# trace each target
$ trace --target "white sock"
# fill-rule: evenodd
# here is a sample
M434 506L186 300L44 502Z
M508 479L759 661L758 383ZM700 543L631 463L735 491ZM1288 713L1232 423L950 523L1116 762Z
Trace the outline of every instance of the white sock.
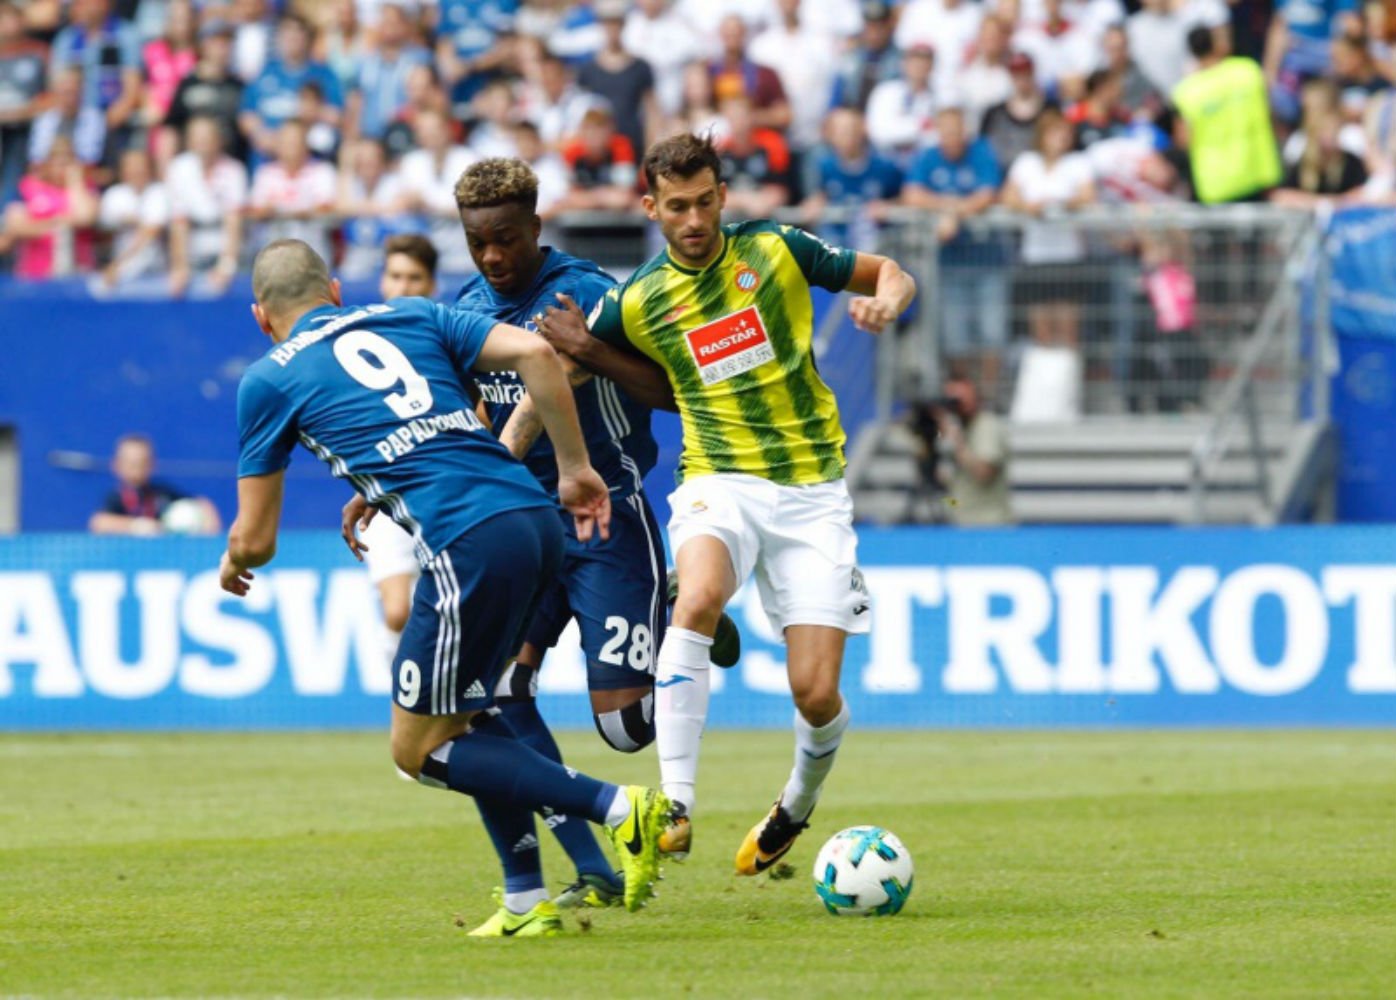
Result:
M504 905L512 914L519 915L526 913L539 903L550 898L548 892L544 887L515 893L504 893Z
M843 734L849 723L850 714L845 701L835 718L823 726L813 727L796 711L794 721L796 750L794 765L789 779L782 794L782 804L789 816L797 822L804 821L812 811L818 799L821 788L831 769Z
M655 715L656 737L663 791L672 801L683 804L691 814L695 803L695 787L700 741L708 710L710 682L710 651L712 639L690 630L670 627L660 648L655 686Z
M604 825L612 828L617 827L627 819L631 810L631 806L623 788L617 788L617 791L609 807L605 818Z

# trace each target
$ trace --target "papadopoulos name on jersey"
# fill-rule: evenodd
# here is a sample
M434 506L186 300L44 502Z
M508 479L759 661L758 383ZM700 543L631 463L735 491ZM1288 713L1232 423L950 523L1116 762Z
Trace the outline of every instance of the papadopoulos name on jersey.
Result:
M391 464L396 458L410 453L417 444L435 437L440 433L453 430L464 431L479 431L485 428L473 410L459 409L449 413L411 420L382 439L375 446L380 455Z

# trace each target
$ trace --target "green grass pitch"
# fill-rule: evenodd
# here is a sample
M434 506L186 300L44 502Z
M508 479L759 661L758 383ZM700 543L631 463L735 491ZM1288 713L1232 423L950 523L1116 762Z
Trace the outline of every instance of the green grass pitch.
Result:
M730 874L734 848L783 783L792 746L788 733L712 732L705 742L693 859L668 868L658 899L643 913L600 911L556 940L472 942L463 930L489 915L497 871L472 806L463 797L399 782L387 758L385 734L110 735L0 736L0 996L217 996L808 997L977 996L1375 997L1396 995L1396 732L886 733L853 729L811 828L792 853L793 879L741 879ZM833 918L819 909L808 872L826 836L860 822L894 829L915 855L917 884L905 911L893 919ZM583 732L562 739L571 763L606 778L652 780L653 756L620 757ZM544 862L554 885L571 874L550 840Z

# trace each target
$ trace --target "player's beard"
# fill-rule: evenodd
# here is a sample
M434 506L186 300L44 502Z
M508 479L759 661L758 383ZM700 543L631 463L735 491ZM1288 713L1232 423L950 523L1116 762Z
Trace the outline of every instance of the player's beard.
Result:
M677 254L686 264L696 267L703 266L710 262L717 245L718 235L716 230L677 233L671 241L671 245ZM701 243L691 237L704 237Z

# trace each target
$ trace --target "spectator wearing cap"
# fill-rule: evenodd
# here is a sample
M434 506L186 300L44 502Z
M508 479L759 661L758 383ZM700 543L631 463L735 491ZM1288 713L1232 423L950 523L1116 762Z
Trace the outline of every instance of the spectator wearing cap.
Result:
M207 116L216 120L222 133L224 149L237 158L246 160L247 151L237 121L242 101L243 85L231 69L233 29L227 22L210 21L201 28L198 46L198 59L191 73L181 80L173 95L164 123L164 135L159 143L160 150L169 150L172 157L191 119L196 116Z
M307 83L316 83L324 99L328 124L338 126L343 102L338 80L328 66L310 59L311 32L308 23L299 17L288 14L279 21L276 37L276 58L268 63L259 75L245 90L239 122L241 130L256 156L264 158L275 154L279 126L297 117L301 88Z
M1085 78L1098 62L1100 49L1096 38L1084 27L1066 16L1063 0L1044 0L1044 18L1041 24L1019 27L1012 40L1015 49L1031 54L1039 85L1051 95L1062 101L1073 101L1083 96Z
M145 70L145 109L146 121L156 123L164 121L169 111L175 93L181 81L192 72L197 62L197 38L195 14L190 0L170 0L166 8L163 34L145 45L142 51L142 60Z
M221 295L236 273L243 239L242 214L247 202L248 178L244 164L225 153L219 121L212 116L194 115L186 127L186 151L172 159L165 180L170 206L170 292L177 296L186 292L195 276L206 282L211 291Z
M1331 59L1333 39L1348 31L1361 35L1360 5L1356 0L1278 0L1266 38L1263 59L1264 76L1269 85L1277 114L1291 122L1298 117L1298 100L1300 87L1307 79L1329 75L1332 69Z
M649 63L655 78L655 95L660 109L665 116L672 117L678 113L682 104L684 66L703 55L703 46L696 30L667 0L638 0L626 18L622 35L623 46L629 53Z
M50 74L56 76L59 70L74 68L81 69L84 89L81 103L86 107L95 107L104 114L107 131L113 134L133 124L141 102L142 72L140 38L133 26L114 15L110 0L73 0L70 10L71 23L55 37L50 58Z
M790 101L792 120L786 135L792 148L798 152L809 150L820 141L824 116L829 107L835 69L840 49L837 37L831 31L813 27L802 19L801 0L776 0L780 18L752 40L749 51L754 62L775 70Z
M988 109L1008 99L1013 90L1012 76L1008 67L1010 52L1008 45L1010 33L1003 20L995 14L984 18L968 59L954 80L950 92L944 97L963 111L966 127L976 136L981 129L984 116Z
M402 107L407 103L406 77L414 67L431 63L431 53L414 39L415 30L400 2L389 2L380 6L373 49L361 59L346 101L346 129L351 138L362 136L378 139L382 138Z
M965 230L964 222L985 212L996 203L1003 176L991 146L983 138L971 139L963 111L951 106L938 112L938 144L922 151L912 165L902 197L904 204L938 214L936 233L941 246L939 256L941 301L940 347L952 363L972 372L991 393L998 385L1002 355L1008 340L1008 294L1005 253L1001 242L991 236L973 236Z
M791 202L791 158L788 145L778 131L758 125L752 102L743 95L734 95L721 102L719 110L727 125L726 135L716 144L722 164L722 177L727 186L726 210L734 215L752 218L764 218Z
M933 47L937 56L936 76L933 87L943 94L952 86L966 62L977 37L984 14L985 5L971 0L911 0L902 9L897 25L895 38L898 48L907 51L919 45Z
M20 201L6 205L0 232L0 254L13 247L15 252L14 275L28 279L46 279L92 269L95 262L94 243L91 227L96 220L98 201L95 188L88 180L84 167L75 155L72 140L61 134L49 146L45 158L32 164L30 170L19 182Z
M1015 53L1008 59L1008 68L1013 89L1009 97L986 111L981 124L980 134L990 143L1001 167L1013 163L1021 153L1031 147L1038 119L1051 104L1038 84L1031 57L1024 53Z
M454 197L454 184L461 174L477 160L467 147L454 143L449 120L444 113L431 109L421 109L415 116L413 131L418 148L402 156L399 172L410 211L421 216L427 228L427 234L439 251L441 270L448 274L466 274L472 267Z
M167 273L167 257L165 239L169 218L169 204L164 185L155 179L150 157L144 149L128 148L122 152L118 161L118 181L102 193L98 213L98 226L112 238L111 261L102 269L101 282L106 289L113 289L125 283Z
M31 123L43 108L42 97L45 85L45 49L42 44L25 36L23 18L18 8L9 0L0 0L0 205L16 198L18 181L25 171Z
M929 46L918 44L904 53L901 78L880 83L870 95L867 112L867 127L871 141L881 152L906 161L917 148L928 143L934 137L934 118L936 102L932 81L936 55Z
M635 151L646 148L646 122L658 123L659 113L655 90L655 76L649 62L628 52L623 43L625 20L629 5L625 0L598 0L594 9L603 32L603 44L599 51L579 68L577 76L578 86L604 99L614 115L617 131L626 137Z
M91 166L102 160L106 137L106 118L96 106L82 104L83 70L75 65L57 71L51 78L52 91L48 96L48 109L36 117L29 135L28 160L32 165L48 160L53 143L61 137L72 142L72 153L80 163Z
M901 53L893 44L893 18L891 5L880 0L870 0L862 5L863 28L855 43L843 54L837 65L831 98L831 106L865 110L872 91L880 83L898 78L900 74Z
M768 67L759 65L749 58L747 47L747 24L740 16L729 15L721 21L718 29L722 55L709 67L714 99L719 106L730 97L745 96L750 103L757 126L783 132L791 125L792 109L778 73Z
M469 102L484 84L505 72L517 60L515 22L519 7L518 0L440 0L436 49L437 62L454 102Z
M356 280L370 277L377 272L381 262L383 241L407 227L407 200L399 176L390 169L385 148L380 140L364 137L353 143L346 168L340 172L337 190L336 211L343 219L344 252L339 271L345 278Z
M799 207L805 224L818 225L822 235L831 242L864 250L874 250L878 224L896 202L902 188L902 173L895 163L870 149L863 112L853 108L836 108L828 114L825 124L825 144L816 150L811 175L810 192ZM835 209L835 219L822 219L829 208Z
M603 211L626 211L634 208L638 175L637 155L628 138L619 132L614 115L605 106L597 106L586 112L577 135L564 145L561 155L571 174L569 194L558 207L562 210Z

